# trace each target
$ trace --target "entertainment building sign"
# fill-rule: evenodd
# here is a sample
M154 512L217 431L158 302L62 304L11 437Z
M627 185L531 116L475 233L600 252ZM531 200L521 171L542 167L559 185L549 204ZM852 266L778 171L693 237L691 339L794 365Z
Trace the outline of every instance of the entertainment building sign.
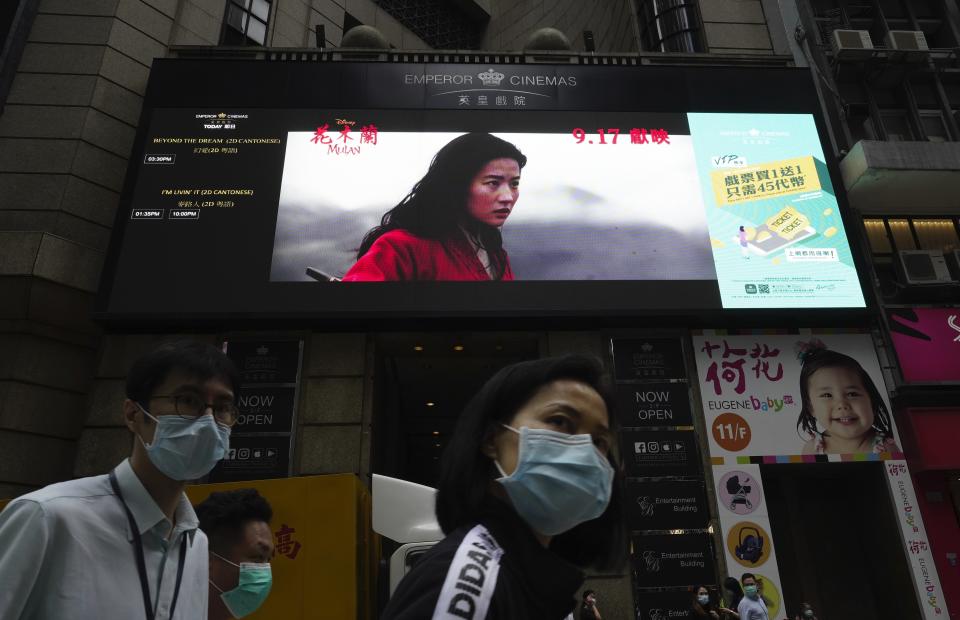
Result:
M805 69L767 69L331 62L311 63L159 59L154 63L98 307L103 320L298 318L317 320L423 317L576 317L656 315L716 318L728 311L762 316L771 310L830 309L835 315L864 309L861 281L846 234L835 163L824 154L816 93ZM764 83L766 96L760 100L730 85ZM487 251L487 265L476 256L479 245Z

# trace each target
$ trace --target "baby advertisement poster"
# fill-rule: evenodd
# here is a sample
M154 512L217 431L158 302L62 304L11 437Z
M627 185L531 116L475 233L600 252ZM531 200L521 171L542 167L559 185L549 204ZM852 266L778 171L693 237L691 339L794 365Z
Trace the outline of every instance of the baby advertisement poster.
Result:
M713 464L819 462L882 460L903 458L879 364L870 334L736 335L705 334L693 336L699 385Z
M689 120L723 308L830 307L863 307L865 302L812 115L804 114L759 114L688 113Z

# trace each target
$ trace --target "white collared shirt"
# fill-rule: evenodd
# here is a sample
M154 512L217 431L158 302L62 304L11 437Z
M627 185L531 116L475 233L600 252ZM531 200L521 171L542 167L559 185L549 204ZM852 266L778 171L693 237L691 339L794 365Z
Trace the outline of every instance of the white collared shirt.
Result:
M105 474L54 484L15 499L0 514L0 618L7 620L121 619L140 620L145 618L144 602L134 548L134 537L126 515ZM121 492L141 533L151 600L156 610L155 620L201 620L207 617L208 589L208 548L206 536L198 529L198 519L186 496L182 496L175 512L176 525L171 536L171 524L134 473L127 459L114 469ZM170 612L179 561L181 540L186 535L187 541L183 578L173 619Z

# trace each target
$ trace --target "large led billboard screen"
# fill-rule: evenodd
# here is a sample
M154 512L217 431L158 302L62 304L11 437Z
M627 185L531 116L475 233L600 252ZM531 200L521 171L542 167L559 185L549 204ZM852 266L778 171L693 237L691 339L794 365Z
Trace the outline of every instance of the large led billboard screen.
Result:
M817 99L808 74L801 70L621 67L168 61L155 62L140 134L131 166L99 309L108 318L146 316L575 316L865 307L865 303L835 184L815 115ZM772 94L761 102L723 87L725 78L768 82Z

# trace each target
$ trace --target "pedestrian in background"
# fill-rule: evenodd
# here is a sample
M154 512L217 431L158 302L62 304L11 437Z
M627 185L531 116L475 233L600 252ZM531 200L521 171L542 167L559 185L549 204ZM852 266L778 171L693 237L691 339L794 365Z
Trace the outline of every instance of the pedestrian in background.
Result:
M812 607L812 605L804 601L801 605L801 612L795 615L795 620L818 620L818 619Z
M708 618L712 620L735 620L739 618L739 614L735 611L724 606L722 601L718 597L716 592L705 586L698 586L694 591L694 600L692 604L693 616L700 618Z
M723 583L724 596L723 598L724 606L731 610L736 610L743 597L743 591L739 582L734 577L727 577Z
M231 618L242 618L256 611L266 599L272 587L272 572L270 561L274 552L273 535L270 526L273 511L268 501L253 488L242 488L229 491L213 493L196 507L200 528L209 538L209 605L208 620L227 620Z
M755 575L748 573L744 573L741 578L741 582L743 586L744 596L739 603L737 612L742 620L770 620L768 609L766 604L761 596Z
M583 594L583 598L580 611L579 620L602 620L600 613L596 605L596 596L594 590L586 590Z

